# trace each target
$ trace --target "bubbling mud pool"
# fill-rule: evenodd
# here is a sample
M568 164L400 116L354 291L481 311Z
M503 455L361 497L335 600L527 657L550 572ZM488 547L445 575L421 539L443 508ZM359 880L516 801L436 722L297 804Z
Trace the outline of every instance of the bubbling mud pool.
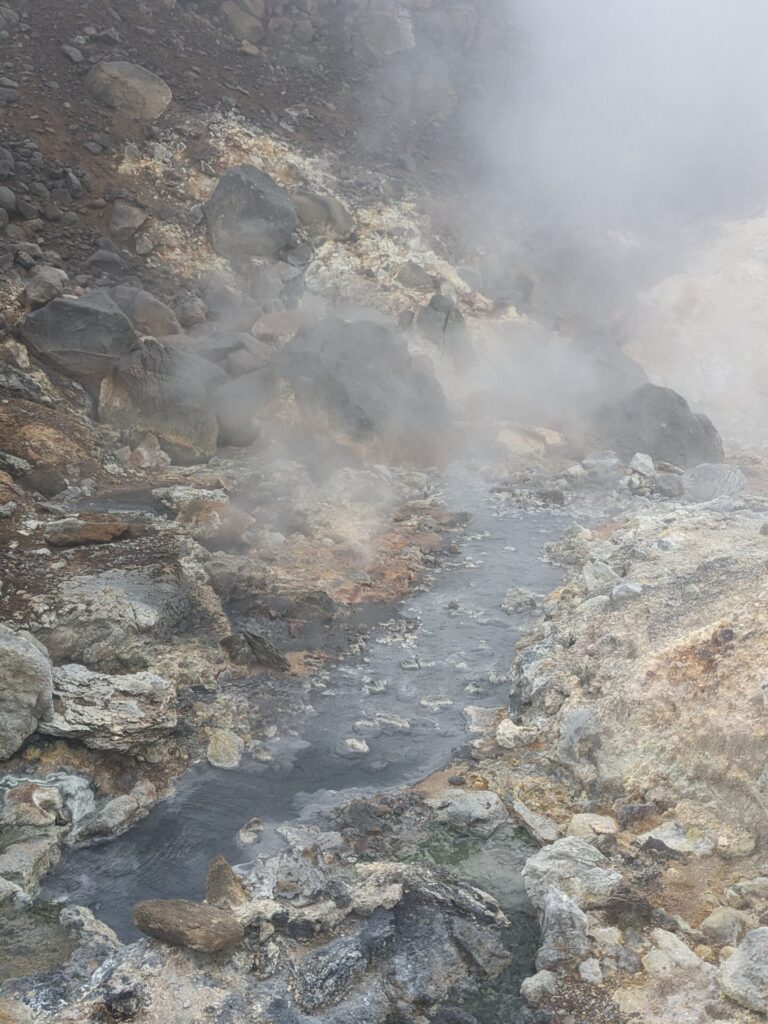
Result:
M508 672L518 638L530 627L530 615L507 615L499 607L509 587L522 587L543 594L559 583L560 571L542 559L543 545L559 537L575 518L569 510L523 511L503 496L490 494L488 484L461 465L445 473L442 496L447 507L467 511L472 517L460 554L444 560L421 590L403 601L395 618L371 630L364 653L339 662L324 679L326 690L312 698L312 711L290 725L297 735L286 734L269 742L274 763L265 764L245 759L237 770L220 770L205 765L189 770L178 782L175 795L157 805L145 819L116 839L66 852L56 870L43 882L41 896L87 906L125 941L139 936L130 918L133 905L144 898L202 898L207 864L219 852L236 865L280 847L279 825L314 821L328 809L360 797L411 785L450 763L452 756L466 747L469 735L463 709L467 706L505 706L508 695ZM494 854L467 847L467 857L453 856L443 843L424 855L443 863L452 863L461 875L489 890L509 913L527 911L519 870L531 847L516 830L500 838ZM359 736L354 725L366 719L379 723L365 739L370 751L350 759L337 752L344 740ZM238 841L239 828L256 816L265 826L258 845L246 847ZM489 871L488 856L497 868Z

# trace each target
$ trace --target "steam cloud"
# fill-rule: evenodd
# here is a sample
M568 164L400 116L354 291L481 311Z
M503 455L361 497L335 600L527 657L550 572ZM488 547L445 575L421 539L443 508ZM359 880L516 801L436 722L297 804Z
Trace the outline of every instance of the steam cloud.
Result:
M507 222L519 241L519 264L538 282L540 307L532 313L549 328L565 321L565 332L590 343L601 337L621 345L644 366L653 381L676 388L732 435L748 441L768 434L763 424L768 378L768 221L763 210L768 196L768 74L762 42L768 35L768 6L758 0L509 0L507 11L513 43L504 81L493 102L472 111L475 144L487 168L482 189L491 181L506 206ZM493 230L493 217L483 222L483 230Z

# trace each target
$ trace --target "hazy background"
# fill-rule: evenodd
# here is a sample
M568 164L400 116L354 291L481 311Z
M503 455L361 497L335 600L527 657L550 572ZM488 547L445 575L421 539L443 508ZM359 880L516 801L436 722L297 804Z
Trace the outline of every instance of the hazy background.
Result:
M490 189L506 231L517 240L506 254L496 237L503 273L514 264L536 282L531 306L540 322L586 342L618 343L641 363L655 382L672 386L714 419L722 431L744 441L768 441L768 221L763 214L768 196L768 3L746 0L509 0L510 52L490 103L487 97L470 113L471 135L482 168L478 205L487 207L470 228L480 244L493 236L494 215L485 197Z

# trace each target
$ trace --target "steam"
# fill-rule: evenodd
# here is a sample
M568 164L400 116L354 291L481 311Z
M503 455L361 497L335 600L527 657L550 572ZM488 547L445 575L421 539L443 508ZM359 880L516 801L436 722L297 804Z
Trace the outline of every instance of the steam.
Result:
M487 147L498 170L505 175L513 204L524 218L554 226L588 224L631 233L668 230L707 218L747 213L764 200L768 183L768 109L764 101L768 84L768 69L759 45L768 30L768 7L755 0L577 0L511 0L510 17L517 37L506 94L485 119Z
M477 157L478 201L465 232L475 246L497 254L502 282L518 308L546 328L582 343L620 345L640 363L654 382L675 388L740 441L768 435L763 426L768 359L763 353L768 322L768 223L763 212L768 196L768 68L760 50L768 29L768 7L757 0L508 0L506 11L512 41L503 74L497 74L494 99L477 102L466 118Z

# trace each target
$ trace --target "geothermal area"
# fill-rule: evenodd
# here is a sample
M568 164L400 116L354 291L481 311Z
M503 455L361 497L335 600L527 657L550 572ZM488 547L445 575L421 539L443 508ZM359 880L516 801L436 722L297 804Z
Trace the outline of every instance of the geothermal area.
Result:
M637 4L587 0L0 0L0 1023L47 1024L760 1024L768 1015L768 78L763 52L768 16L747 0Z

